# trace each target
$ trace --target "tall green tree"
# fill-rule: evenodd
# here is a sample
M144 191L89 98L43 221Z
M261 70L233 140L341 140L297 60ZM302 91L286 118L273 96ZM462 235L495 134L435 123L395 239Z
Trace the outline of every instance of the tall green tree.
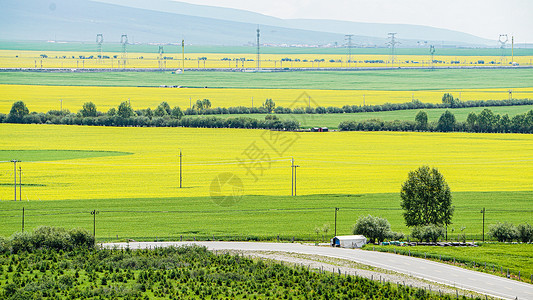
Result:
M419 111L415 117L415 121L418 129L421 130L425 130L427 129L428 121L428 117L426 112L424 111Z
M202 101L203 109L207 109L211 108L211 103L209 99L203 99Z
M404 211L403 215L407 226L424 226L432 224L439 225L450 225L454 209L452 206L452 197L450 189L443 176L436 168L430 168L427 166L422 166L416 170L409 172L407 180L403 183L401 191L401 206Z
M117 116L121 117L122 118L129 118L133 116L134 116L134 112L129 102L130 101L123 101L119 106L117 112Z
M177 106L173 108L171 112L171 116L176 119L180 119L182 118L184 114L181 109L181 108Z
M157 108L153 112L155 116L162 117L166 115L170 115L171 114L171 110L170 106L167 102L163 101L165 102L160 103Z
M29 110L28 109L23 101L18 101L14 103L13 104L9 114L7 118L7 122L14 123L22 123L23 121L24 116L28 115L29 114Z
M88 102L84 103L82 108L81 113L83 117L95 117L97 116L97 112L96 105L92 102Z
M444 132L446 132L453 131L456 123L456 119L454 115L450 111L446 110L441 116L438 121L437 130Z
M270 99L266 99L263 105L263 107L265 107L268 113L272 113L273 109L274 110L275 106L275 102L272 99L268 98Z

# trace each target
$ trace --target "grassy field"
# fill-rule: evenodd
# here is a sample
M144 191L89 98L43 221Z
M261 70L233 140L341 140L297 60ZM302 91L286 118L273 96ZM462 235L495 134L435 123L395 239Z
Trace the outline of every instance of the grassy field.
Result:
M18 150L14 151L8 150L0 150L0 161L9 161L15 159L18 161L28 162L45 161L67 160L74 159L80 159L96 157L116 156L121 155L127 155L132 153L119 152L105 151L90 151L68 150Z
M282 120L296 120L303 124L302 128L321 127L327 127L331 129L336 129L341 121L350 121L354 120L359 121L371 119L379 119L387 121L400 120L414 121L416 114L421 110L402 110L400 111L370 112L364 113L323 114L304 115L292 114L276 114L276 116ZM478 113L487 108L487 107L475 107L473 108L447 109L425 109L424 111L428 114L428 122L437 121L444 112L448 110L454 114L457 121L466 121L467 117L470 112ZM502 115L507 114L511 117L518 114L523 114L533 109L533 105L518 106L488 107L493 112ZM223 118L238 117L247 117L259 119L265 119L266 114L229 114L227 115L217 115L215 116Z
M6 41L4 40L0 42L0 50L7 50L46 51L68 51L87 52L96 51L97 43L89 42L59 42L55 43L40 41ZM306 48L294 47L290 48L284 47L262 47L262 53L269 54L331 54L346 55L348 49L344 48ZM251 46L206 46L186 45L186 53L211 53L234 54L255 54L258 48ZM436 54L447 56L501 56L501 49L497 48L438 48ZM352 48L352 54L381 55L390 55L390 49L386 48ZM128 51L142 53L158 53L158 45L138 44L128 45ZM426 55L430 52L428 48L397 48L396 53L400 55ZM122 52L122 45L118 43L106 43L103 47L104 51L118 52ZM181 43L173 45L165 45L165 53L181 54ZM514 56L533 56L533 49L514 48ZM510 49L508 49L506 54L510 56Z
M488 89L531 88L533 80L533 69L509 69L499 70L495 69L475 70L447 69L449 70L403 70L324 72L285 72L263 73L223 72L186 72L182 74L171 74L171 72L116 72L94 73L53 73L31 72L0 72L0 84L17 85L83 86L107 86L136 87L140 86L157 87L161 85L179 85L184 87L258 89L298 89L321 90L370 90L393 91L426 91L441 90Z
M302 167L298 169L298 190L301 195L332 194L396 193L409 172L423 164L438 167L454 191L532 191L533 165L529 163L533 158L533 136L522 134L415 133L381 132L341 132L319 133L275 132L260 130L168 128L133 128L0 124L0 149L13 151L26 150L73 150L126 152L132 155L113 156L21 163L25 183L46 185L23 190L23 199L38 200L137 198L210 196L210 184L219 173L230 172L242 179L244 195L290 195L291 157ZM0 167L0 183L7 184L12 182L12 163L2 163ZM179 181L179 148L184 152L183 169L185 189L177 188ZM12 200L12 188L3 185L0 189L0 200Z
M410 234L410 230L405 226L400 205L399 193L387 194L328 195L284 196L245 196L233 206L220 207L209 197L87 199L52 201L0 201L0 236L8 236L21 229L22 219L22 208L25 207L25 230L31 230L41 225L60 226L67 228L83 227L92 232L93 222L92 210L100 211L96 218L96 236L99 241L113 241L129 239L142 240L178 240L182 237L187 240L199 239L236 240L256 239L274 241L278 234L281 239L287 241L294 237L299 240L315 241L317 237L314 228L329 225L329 231L319 233L319 240L327 242L334 231L334 207L339 207L337 218L337 234L344 235L352 233L352 227L359 216L369 214L386 218L391 224L392 230ZM468 240L481 240L482 230L482 216L479 209L486 207L485 226L486 234L490 225L505 221L517 224L526 222L533 223L533 211L530 204L533 192L453 192L453 203L455 210L452 222L448 229L448 238L455 239L458 232L465 234ZM460 232L460 227L467 227L464 231Z
M517 279L520 271L520 279L525 282L531 283L530 277L533 273L533 244L505 244L499 243L495 244L489 243L482 243L477 247L443 247L421 246L411 247L383 246L366 245L363 249L370 250L374 249L377 251L394 252L394 250L404 255L408 255L408 251L411 251L411 255L424 258L425 256L434 260L444 260L453 263L454 257L458 265L471 269L501 276L506 276L507 268L514 279Z

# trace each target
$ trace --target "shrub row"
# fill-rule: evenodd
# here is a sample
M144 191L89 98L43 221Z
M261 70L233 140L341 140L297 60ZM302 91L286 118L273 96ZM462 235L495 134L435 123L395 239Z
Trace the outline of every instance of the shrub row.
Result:
M490 227L489 234L496 239L501 242L510 242L514 240L517 240L525 243L533 241L533 226L526 223L524 224L520 224L516 227L512 224L505 222L503 223L498 223Z
M113 108L107 113L97 112L95 106L90 102L85 104L83 109L77 114L70 113L69 111L50 111L47 113L30 113L22 101L18 101L13 104L11 111L9 115L0 114L0 123L45 124L77 125L98 126L110 126L159 127L181 127L218 128L235 128L258 129L289 130L294 130L299 129L299 123L292 120L280 120L276 117L271 115L267 116L264 121L248 117L237 117L223 118L211 116L197 117L184 117L179 107L172 109L164 102L155 110L155 114L149 109L133 111L127 102L122 102L117 111Z
M387 103L380 105L345 105L341 107L332 107L334 106L324 107L320 106L316 107L289 107L275 106L272 111L277 114L325 114L375 112L420 109L466 108L477 107L506 106L529 105L533 105L533 99L489 100L461 101L456 99L445 103L424 103L416 99L410 102L400 103ZM269 113L269 109L263 106L250 108L250 107L239 106L237 107L221 108L221 107L201 109L197 109L189 108L184 111L184 115L205 115L228 114L264 114Z
M465 122L457 122L454 115L449 110L443 113L437 122L431 122L427 123L427 116L425 124L419 120L415 121L402 121L398 120L392 121L384 121L380 119L372 119L360 121L344 121L339 124L340 131L415 131L448 132L452 131L461 132L474 132L497 133L533 133L533 109L526 113L517 115L511 118L506 114L502 115L493 113L490 109L485 109L478 114L471 112Z
M77 248L94 248L95 242L94 236L82 228L76 228L69 231L62 228L43 226L41 226L36 228L33 232L19 232L14 234L9 238L5 239L0 236L0 253L4 253L8 252L13 253L28 252L32 252L39 249L44 249L63 250L68 251Z

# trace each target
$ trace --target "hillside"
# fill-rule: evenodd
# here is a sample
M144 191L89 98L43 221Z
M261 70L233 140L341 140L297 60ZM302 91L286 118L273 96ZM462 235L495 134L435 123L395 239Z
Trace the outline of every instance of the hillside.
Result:
M397 32L403 47L416 46L418 41L433 38L427 41L438 45L487 45L491 42L467 34L429 27L409 25L393 25L341 22L324 20L284 20L245 11L224 8L200 6L164 0L152 1L148 4L138 1L108 0L114 4L85 0L57 0L53 3L33 0L0 0L0 4L2 8L0 22L0 40L47 40L70 41L93 41L97 33L103 33L106 42L119 42L121 34L128 34L129 42L155 42L162 43L175 42L185 38L189 44L218 45L249 45L255 43L255 31L259 23L261 30L261 42L265 44L334 45L343 45L345 33L356 33L353 40L355 45L385 46L387 32L393 30Z

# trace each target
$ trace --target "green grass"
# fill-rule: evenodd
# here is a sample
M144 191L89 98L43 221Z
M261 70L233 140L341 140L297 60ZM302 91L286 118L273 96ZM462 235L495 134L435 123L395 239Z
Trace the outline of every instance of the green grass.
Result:
M137 240L179 240L181 235L185 239L210 239L214 235L216 239L247 239L276 240L278 233L281 238L287 240L293 237L302 240L314 240L316 236L314 228L329 223L330 230L325 236L333 236L334 222L334 207L339 207L337 226L337 234L350 234L353 225L359 216L370 214L388 219L394 231L409 232L404 223L400 206L399 194L365 194L361 195L314 195L293 197L287 196L245 196L233 207L219 207L208 197L186 198L109 199L89 200L36 201L28 202L0 201L0 236L8 236L21 229L22 208L25 207L25 225L27 231L40 225L59 226L68 228L83 227L92 231L93 227L93 217L89 211L96 210L100 212L96 217L96 237L101 241L121 240L129 238ZM449 228L450 236L452 228L457 232L464 225L467 239L481 240L482 226L481 208L486 207L486 233L491 224L506 221L516 224L526 222L533 223L533 210L530 205L533 192L462 192L453 194L453 204L455 208L453 223Z
M375 118L387 121L399 120L406 121L414 121L416 114L421 110L402 110L398 111L375 112L361 113L331 114L317 114L307 115L289 114L276 114L276 116L282 120L298 120L303 128L320 127L327 127L333 129L337 129L340 122L345 121L361 121ZM488 107L492 111L500 115L507 114L512 118L512 116L525 113L533 109L533 105L525 105L523 106L502 106ZM448 109L455 115L457 121L465 121L470 112L478 113L487 107L475 107L473 108ZM428 122L437 121L447 109L425 109L428 115ZM224 118L235 117L248 117L258 119L264 119L267 114L230 114L228 115L216 115L214 116Z
M0 50L23 50L46 51L96 51L96 44L91 42L50 43L43 41L8 41L4 40L0 42ZM342 55L347 53L347 48L296 48L274 47L263 47L260 51L264 54L338 54ZM186 53L214 53L243 54L255 54L258 48L251 46L194 46L186 45ZM454 56L501 56L501 49L497 48L438 48L435 55ZM149 53L158 53L158 45L138 44L133 45L128 45L128 52ZM352 54L366 54L389 55L391 50L387 48L352 48ZM399 55L428 55L428 48L397 48L395 52ZM105 43L103 49L110 52L122 52L122 45L118 43ZM524 56L533 55L533 49L514 48L514 56ZM165 45L165 53L181 53L181 44L179 45ZM509 49L507 55L511 54Z
M0 161L9 161L14 160L26 162L45 161L52 161L74 159L98 157L113 156L127 155L132 154L124 152L104 151L67 150L0 150Z
M400 90L411 91L453 89L523 88L532 86L533 78L533 69L507 69L501 70L495 69L475 70L447 69L434 71L428 70L389 70L367 71L323 72L284 72L262 73L218 72L185 72L185 74L171 74L171 72L116 72L94 73L52 73L30 72L0 72L0 84L53 85L86 86L145 86L180 85L186 87L231 88L288 89L361 90Z
M506 275L508 268L513 278L518 279L519 270L522 281L530 282L530 277L533 273L533 244L513 244L491 243L482 243L477 247L446 247L424 246L407 247L366 245L363 249L370 250L374 249L377 251L394 252L394 248L399 253L406 255L411 251L411 256L424 258L426 254L428 259L438 260L442 259L452 264L455 257L456 264L464 267L502 276ZM503 268L503 275L501 271Z

